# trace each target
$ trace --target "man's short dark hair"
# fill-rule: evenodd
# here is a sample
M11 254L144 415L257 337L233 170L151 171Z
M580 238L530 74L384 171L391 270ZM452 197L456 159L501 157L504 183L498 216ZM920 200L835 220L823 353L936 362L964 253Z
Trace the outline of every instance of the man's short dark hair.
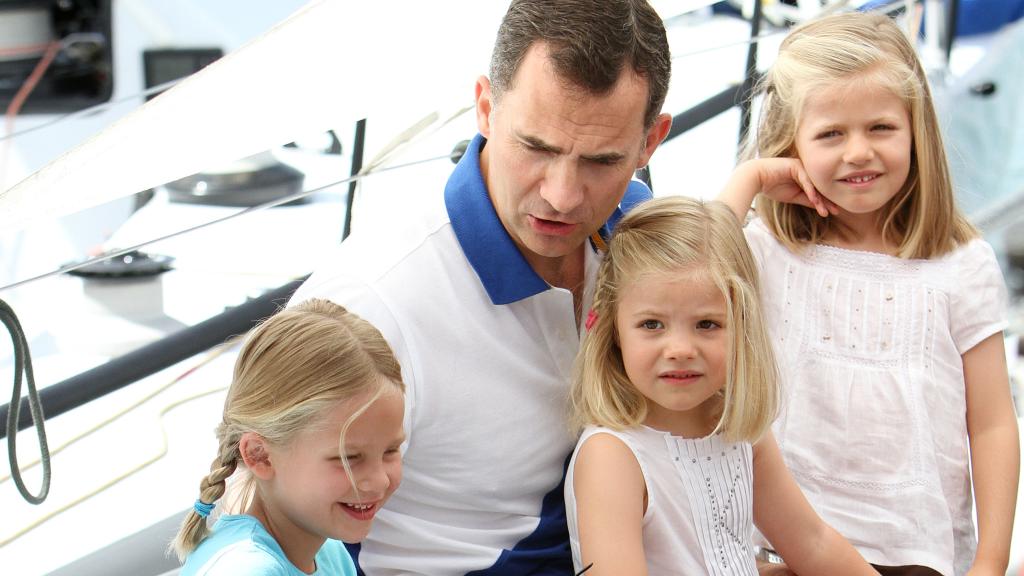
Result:
M644 117L645 128L652 126L662 107L670 80L671 60L665 29L660 17L646 0L513 0L499 28L490 65L490 83L497 101L505 91L513 89L513 81L522 61L530 47L540 41L548 46L550 59L559 76L572 84L596 95L606 94L611 90L627 65L648 83L648 102Z

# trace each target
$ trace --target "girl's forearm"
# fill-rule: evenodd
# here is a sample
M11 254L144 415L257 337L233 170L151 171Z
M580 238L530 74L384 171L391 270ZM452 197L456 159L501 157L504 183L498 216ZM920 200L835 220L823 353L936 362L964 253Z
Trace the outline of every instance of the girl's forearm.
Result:
M1001 417L999 422L991 422L982 429L974 431L970 436L972 475L977 511L979 540L974 566L986 568L1001 574L1005 573L1009 562L1010 546L1019 481L1020 451L1020 441L1017 422L1010 411L1010 415Z
M801 543L802 554L789 557L784 556L787 564L796 575L805 575L827 574L837 576L877 576L877 572L845 538L822 521L821 529L816 536Z
M723 190L716 199L726 204L734 213L740 221L743 223L756 195L761 191L761 184L757 168L752 164L756 161L747 161L737 166Z

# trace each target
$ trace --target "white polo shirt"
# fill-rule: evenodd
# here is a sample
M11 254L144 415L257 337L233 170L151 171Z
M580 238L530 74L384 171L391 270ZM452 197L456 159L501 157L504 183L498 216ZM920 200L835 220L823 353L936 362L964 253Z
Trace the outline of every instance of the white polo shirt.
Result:
M565 465L575 443L566 426L568 387L580 339L570 291L549 286L532 270L502 226L492 206L479 167L479 153L486 141L478 134L449 179L443 199L439 194L423 213L403 214L399 208L387 226L364 226L341 245L332 260L320 269L294 294L293 303L312 297L328 297L375 324L396 352L407 387L403 484L379 513L357 559L367 575L420 574L435 576L466 574L570 574L572 568L562 491ZM584 309L588 309L600 255L587 243ZM623 206L651 193L642 183L632 183Z

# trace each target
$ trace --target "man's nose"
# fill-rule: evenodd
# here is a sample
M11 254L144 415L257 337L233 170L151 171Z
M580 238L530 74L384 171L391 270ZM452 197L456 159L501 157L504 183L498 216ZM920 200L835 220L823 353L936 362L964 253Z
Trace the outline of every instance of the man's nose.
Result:
M562 214L571 213L583 203L584 195L584 188L578 166L571 159L561 158L551 163L547 170L546 176L541 188L541 196L553 209Z

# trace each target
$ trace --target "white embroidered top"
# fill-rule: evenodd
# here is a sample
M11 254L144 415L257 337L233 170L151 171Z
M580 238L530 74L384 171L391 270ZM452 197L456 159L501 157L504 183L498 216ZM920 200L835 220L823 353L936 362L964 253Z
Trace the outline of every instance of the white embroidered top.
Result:
M977 542L973 524L962 354L1005 327L1006 290L994 252L979 238L938 259L914 260L816 245L797 255L786 250L758 219L746 226L746 236L761 270L766 319L778 356L785 401L774 431L788 466L815 510L862 553L869 562L884 565L926 565L944 574L964 574L972 563Z
M643 546L649 574L757 575L752 542L753 525L752 498L752 448L750 444L724 442L719 435L693 439L682 438L643 426L621 432L592 426L584 430L569 466L565 484L566 510L574 563L577 571L583 569L574 492L574 470L576 454L587 439L596 434L610 434L622 441L634 454L644 476L648 497L648 506L643 518Z

